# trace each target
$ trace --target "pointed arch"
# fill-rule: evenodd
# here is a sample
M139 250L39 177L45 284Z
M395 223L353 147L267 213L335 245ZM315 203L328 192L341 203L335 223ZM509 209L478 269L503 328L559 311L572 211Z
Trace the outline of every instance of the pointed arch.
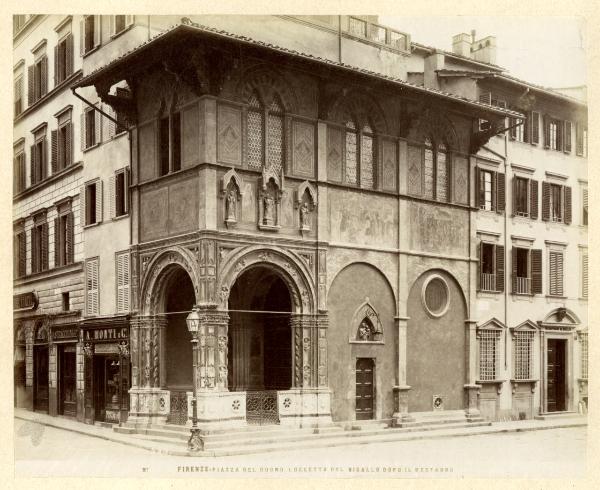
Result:
M350 336L350 341L382 341L384 332L378 313L374 306L371 303L369 298L365 296L365 301L356 309L352 317ZM367 329L369 331L363 331Z
M243 195L243 182L241 178L234 168L232 168L226 172L223 177L221 181L221 192L224 193L226 192L229 185L232 181L236 185L239 190L240 195Z
M278 100L282 107L283 112L290 113L298 113L298 98L289 82L283 73L269 65L265 64L260 64L246 70L242 77L236 93L240 95L245 102L248 102L253 92L259 94L261 100L265 107L270 108L274 100Z
M306 180L300 184L297 190L297 195L296 200L299 205L302 200L302 198L307 191L312 201L313 205L317 206L317 195L316 191L312 185L308 180Z
M368 124L376 133L382 133L389 134L389 126L384 112L378 102L371 96L359 91L353 90L337 98L332 105L328 113L328 119L339 123L344 124L350 119L353 119L357 125L361 128Z

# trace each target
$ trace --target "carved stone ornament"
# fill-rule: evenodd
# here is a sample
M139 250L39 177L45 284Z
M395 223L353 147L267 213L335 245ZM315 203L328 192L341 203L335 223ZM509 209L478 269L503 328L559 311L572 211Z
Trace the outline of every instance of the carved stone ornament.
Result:
M224 205L224 211L225 223L228 228L234 227L239 220L240 222L242 207L241 209L243 181L232 167L224 176L221 182L221 193Z
M86 342L83 346L83 352L86 357L92 357L94 352L94 349L92 344Z
M121 357L128 357L129 355L129 346L127 341L121 341L118 345L119 353Z
M366 297L365 302L358 307L353 316L352 324L357 325L354 338L349 340L352 340L362 342L379 342L383 340L383 329L377 312L373 306L371 305L368 297Z

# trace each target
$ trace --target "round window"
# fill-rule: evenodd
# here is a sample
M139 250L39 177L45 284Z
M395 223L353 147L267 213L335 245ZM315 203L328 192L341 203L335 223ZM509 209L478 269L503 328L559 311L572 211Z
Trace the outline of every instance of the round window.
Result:
M445 314L449 305L449 294L448 285L442 277L437 275L429 278L424 285L423 292L423 298L425 306L428 311L432 316L439 317Z

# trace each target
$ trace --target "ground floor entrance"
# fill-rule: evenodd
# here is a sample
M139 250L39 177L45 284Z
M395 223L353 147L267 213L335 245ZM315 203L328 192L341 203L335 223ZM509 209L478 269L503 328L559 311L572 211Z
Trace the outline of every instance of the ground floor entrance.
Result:
M34 347L34 410L37 410L47 412L49 408L49 379L48 375L49 365L49 351L47 345Z
M76 389L76 347L74 343L67 345L58 345L58 414L66 416L75 417L77 414Z
M99 355L94 357L94 390L95 412L95 420L105 422L119 423L120 397L120 362L118 356L110 355Z
M356 420L369 420L374 418L374 401L375 397L374 388L374 372L375 364L373 359L369 358L358 358L356 364Z
M563 339L548 339L547 354L547 412L566 411L566 349L567 341Z

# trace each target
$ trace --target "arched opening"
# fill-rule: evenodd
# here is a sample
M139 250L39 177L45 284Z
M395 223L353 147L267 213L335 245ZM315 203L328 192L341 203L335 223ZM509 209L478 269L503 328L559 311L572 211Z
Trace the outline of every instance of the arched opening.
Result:
M173 266L164 285L164 310L167 320L167 324L165 328L165 346L166 350L165 361L165 385L172 393L171 397L173 401L173 393L179 392L192 391L193 387L193 364L191 336L187 328L186 317L192 309L195 303L195 294L193 284L187 272L179 266Z
M288 286L277 272L267 266L255 266L240 275L231 290L229 298L229 308L230 320L228 342L228 384L230 391L286 390L292 386L292 340L290 324L291 296Z

